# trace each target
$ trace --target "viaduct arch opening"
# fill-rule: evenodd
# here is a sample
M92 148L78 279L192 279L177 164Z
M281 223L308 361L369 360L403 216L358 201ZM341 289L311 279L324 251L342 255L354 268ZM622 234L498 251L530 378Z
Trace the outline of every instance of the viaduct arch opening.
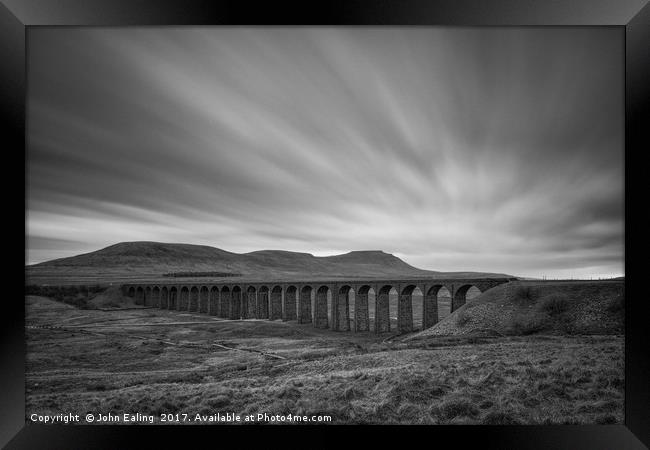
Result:
M168 306L169 300L169 292L168 288L165 286L161 289L160 300L160 308L163 309L168 309L169 305Z
M223 286L220 293L220 306L219 317L226 319L230 317L230 290L227 286Z
M210 289L209 300L209 315L218 315L219 309L218 311L219 305L219 291L218 287L214 286Z
M179 298L179 308L177 308L181 311L188 311L189 309L189 287L185 286L181 288Z
M298 301L297 294L297 290L296 286L290 285L286 289L284 295L283 319L288 321L292 321L297 319L297 312L299 308L297 302Z
M207 315L209 308L209 291L207 286L203 286L200 288L199 295L199 302L198 311L201 313L206 313Z
M257 318L258 316L257 298L257 294L256 290L254 286L249 286L246 291L246 299L245 297L246 305L247 318Z
M258 297L258 318L263 319L268 319L270 311L269 299L269 295L270 291L268 286L261 286L259 290Z
M281 286L276 285L271 289L270 298L270 320L275 320L282 319L282 290Z
M234 319L234 320L242 318L241 304L242 292L241 288L238 286L234 286L231 292L230 313L230 319Z
M422 328L422 318L423 312L422 293L421 289L417 286L413 284L403 287L399 295L397 303L397 331L401 333L409 332Z
M144 305L144 289L141 287L137 287L136 291L135 292L135 301L136 305Z
M328 286L323 285L318 288L316 292L315 304L314 313L314 326L317 328L328 328L329 323L329 319L331 300L331 295L328 299L328 295L330 290Z
M353 318L354 316L354 331L362 332L371 330L371 319L375 318L374 309L374 291L370 285L361 285L355 293ZM372 290L373 302L368 301ZM369 303L373 303L373 307L371 308Z
M144 298L143 302L144 306L152 306L152 291L151 287L146 287L144 291Z
M462 306L468 301L473 299L477 296L481 294L481 291L475 286L471 284L465 284L455 290L451 305L451 311L452 313Z
M171 287L169 293L169 309L172 310L178 310L178 289L175 287Z
M392 290L394 290L391 285L383 285L379 290L376 297L375 314L375 333L390 332L391 328L390 323L390 300L389 296Z
M193 286L190 290L189 306L188 310L191 312L198 312L199 293L199 289L195 286Z
M160 298L161 292L160 287L156 286L152 289L151 296L151 306L159 308L160 306Z
M300 291L299 305L298 316L299 323L312 323L312 287L307 285L302 287Z

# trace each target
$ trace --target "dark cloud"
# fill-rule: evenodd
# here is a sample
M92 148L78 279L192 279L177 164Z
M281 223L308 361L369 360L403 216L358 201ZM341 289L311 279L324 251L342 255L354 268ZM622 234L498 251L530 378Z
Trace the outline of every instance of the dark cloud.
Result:
M88 251L123 240L154 240L207 244L239 252L273 248L328 254L364 249L379 249L397 254L416 266L440 270L489 270L523 275L574 276L623 274L623 34L612 28L245 28L164 28L38 28L29 30L28 113L28 260L32 262Z

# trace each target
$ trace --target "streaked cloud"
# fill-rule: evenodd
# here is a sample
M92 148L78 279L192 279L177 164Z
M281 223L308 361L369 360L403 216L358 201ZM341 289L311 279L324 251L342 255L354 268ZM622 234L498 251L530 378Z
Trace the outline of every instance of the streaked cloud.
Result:
M396 254L415 266L436 270L481 270L532 276L594 276L623 274L623 34L613 28L370 28L156 27L152 28L37 28L29 30L28 129L28 264L89 251L124 240L145 240L206 244L237 252L265 249L285 249L321 255L376 248Z

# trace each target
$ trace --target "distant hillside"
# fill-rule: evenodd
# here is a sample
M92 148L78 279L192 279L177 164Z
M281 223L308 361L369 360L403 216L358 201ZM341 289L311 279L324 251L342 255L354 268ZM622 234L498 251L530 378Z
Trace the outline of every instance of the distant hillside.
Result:
M550 281L517 281L495 287L478 296L434 326L411 337L411 339L422 339L431 336L463 335L479 332L494 332L502 334L523 335L539 333L552 334L622 334L624 322L624 283L620 281L568 281L564 282Z
M140 278L159 277L166 273L183 272L223 272L239 274L245 277L272 277L276 278L309 277L321 278L326 277L458 277L462 276L493 277L507 276L502 274L467 272L440 272L417 269L393 255L380 251L355 251L340 255L320 257L311 254L276 250L266 250L240 254L230 252L209 246L150 242L139 241L119 243L94 252L49 261L26 267L27 283L55 282L59 280L98 282L105 280L122 280Z

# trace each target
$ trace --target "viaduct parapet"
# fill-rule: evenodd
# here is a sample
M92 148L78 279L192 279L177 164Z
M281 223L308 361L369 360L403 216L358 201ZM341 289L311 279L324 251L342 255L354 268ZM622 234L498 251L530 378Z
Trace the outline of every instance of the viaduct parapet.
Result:
M465 304L467 291L473 286L483 292L495 286L516 280L512 278L430 279L391 279L278 282L254 282L238 283L234 281L217 282L143 283L128 283L121 286L123 294L135 299L136 304L164 309L202 313L226 319L239 320L243 319L294 320L300 323L312 323L315 328L327 328L337 331L370 332L369 295L374 293L374 333L396 332L403 333L414 331L413 309L413 292L418 288L423 296L422 307L422 330L438 323L438 293L444 286L451 294L451 313ZM389 307L389 293L394 289L397 293L397 330L391 330Z

